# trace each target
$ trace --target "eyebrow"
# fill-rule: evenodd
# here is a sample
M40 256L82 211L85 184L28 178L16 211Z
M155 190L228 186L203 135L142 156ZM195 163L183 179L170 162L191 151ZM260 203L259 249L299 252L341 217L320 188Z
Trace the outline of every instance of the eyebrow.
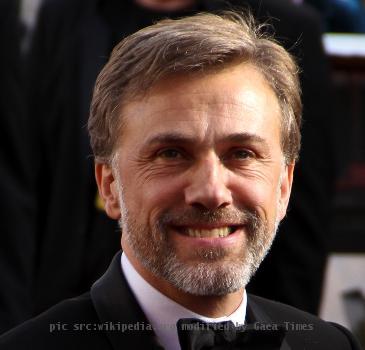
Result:
M250 133L234 133L222 138L220 141L224 142L241 143L253 142L258 144L262 144L266 147L270 147L269 146L266 140L260 136Z
M146 146L153 146L156 144L174 144L172 143L187 144L192 143L194 142L194 138L181 133L175 132L171 132L167 133L163 133L155 135L146 140L145 143Z
M196 142L196 138L177 132L169 132L155 135L151 137L144 142L145 146L152 146L160 144L192 144ZM248 142L252 142L257 144L261 144L268 148L269 146L266 140L259 136L255 134L243 132L244 133L233 133L218 139L218 143L232 143L243 144Z

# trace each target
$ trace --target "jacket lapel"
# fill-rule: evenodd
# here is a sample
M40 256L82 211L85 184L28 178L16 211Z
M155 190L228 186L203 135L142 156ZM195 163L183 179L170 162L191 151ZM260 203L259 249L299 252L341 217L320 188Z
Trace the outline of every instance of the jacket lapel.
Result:
M112 345L113 349L118 350L126 348L145 349L160 349L155 339L155 335L151 327L129 288L122 272L120 264L121 252L119 252L114 258L110 266L104 275L97 281L93 285L91 289L91 298L101 323L105 323L114 325L115 329L105 333Z
M275 323L257 302L254 301L253 298L248 295L248 301L246 315L246 323L249 324L253 324L257 323L264 324L275 324ZM292 349L288 343L286 339L288 337L285 337L282 343L280 350L290 350Z

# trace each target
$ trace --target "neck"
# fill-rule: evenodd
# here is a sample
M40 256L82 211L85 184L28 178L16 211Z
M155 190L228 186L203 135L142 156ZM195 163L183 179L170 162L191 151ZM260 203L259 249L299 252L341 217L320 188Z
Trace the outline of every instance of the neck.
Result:
M131 251L125 246L123 250L130 262L139 274L151 285L161 293L182 306L200 315L211 318L217 318L230 315L239 307L243 299L244 288L236 292L220 296L207 296L193 295L182 291L178 289L165 280L162 279L154 275L148 270L143 267Z
M196 0L135 0L136 3L142 7L156 11L167 11L165 12L174 11L178 11L188 9L192 7L195 1Z

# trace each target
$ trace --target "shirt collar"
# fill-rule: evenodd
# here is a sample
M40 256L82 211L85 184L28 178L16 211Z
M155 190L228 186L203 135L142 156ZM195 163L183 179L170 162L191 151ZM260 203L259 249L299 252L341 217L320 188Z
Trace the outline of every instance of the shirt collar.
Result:
M247 304L247 294L244 290L243 299L239 307L230 315L217 318L209 318L198 314L185 308L179 304L165 296L148 283L135 269L125 254L123 253L121 257L121 267L128 284L142 310L152 326L160 344L166 349L171 350L180 350L180 348L176 326L176 322L181 318L196 318L206 322L214 322L231 321L236 325L243 325L245 321Z

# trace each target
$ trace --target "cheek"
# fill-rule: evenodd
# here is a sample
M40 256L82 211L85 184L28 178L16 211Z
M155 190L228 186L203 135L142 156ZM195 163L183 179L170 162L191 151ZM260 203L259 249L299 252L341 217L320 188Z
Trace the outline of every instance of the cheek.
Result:
M183 183L178 179L169 179L168 181L163 179L156 179L144 183L134 187L134 192L129 191L130 193L129 199L135 210L141 216L148 217L147 221L153 222L158 219L161 213L178 206L183 200Z
M273 185L271 182L254 179L245 179L245 181L239 181L235 186L231 188L236 206L241 207L247 207L256 210L259 214L259 215L268 219L276 210L278 198L277 191L277 184Z

